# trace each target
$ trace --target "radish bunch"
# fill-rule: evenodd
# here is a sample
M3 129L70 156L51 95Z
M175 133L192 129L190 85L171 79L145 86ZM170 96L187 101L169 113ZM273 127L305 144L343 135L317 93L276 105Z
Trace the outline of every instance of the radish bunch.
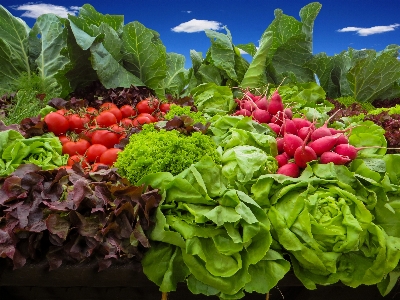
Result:
M278 146L278 152L277 159L279 168L276 173L298 178L302 169L306 167L308 162L316 160L323 164L332 163L338 165L342 165L351 161L357 157L357 152L363 148L356 148L349 144L349 140L345 134L346 130L341 131L327 127L328 121L321 127L315 128L314 124L307 120L302 118L295 118L291 120L283 119L283 130L280 130L277 138ZM286 130L291 122L295 123L297 133L293 132L288 133Z
M264 123L268 124L272 127L276 124L282 124L283 116L284 115L290 119L292 118L292 112L289 108L285 109L283 104L282 99L277 90L273 94L269 100L266 96L260 96L252 94L250 91L246 91L242 99L234 99L238 104L238 108L234 115L250 116L256 121L260 123Z
M306 167L308 162L317 160L321 163L326 164L331 162L337 165L344 165L357 157L357 152L363 148L356 148L350 144L345 132L350 129L340 131L327 126L329 118L322 127L316 128L314 124L305 118L293 118L293 114L291 108L285 108L278 90L275 90L269 100L264 96L256 96L246 90L243 98L234 100L238 103L238 109L233 115L251 116L256 122L268 124L273 131L277 134L278 155L275 157L279 167L276 173L298 178L302 170Z

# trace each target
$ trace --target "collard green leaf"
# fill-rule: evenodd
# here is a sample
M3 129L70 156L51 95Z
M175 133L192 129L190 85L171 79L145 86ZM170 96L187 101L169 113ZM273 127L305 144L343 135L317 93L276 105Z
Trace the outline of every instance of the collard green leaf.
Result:
M124 26L122 36L124 56L124 66L144 83L148 87L155 90L162 94L164 90L160 91L160 84L167 74L167 55L165 46L162 43L157 32L147 28L139 22L135 21L129 23Z
M237 44L236 47L244 51L253 57L254 57L255 53L256 55L257 49L254 43L250 43L246 44Z
M203 61L202 53L195 50L190 50L190 56L192 63L192 67L195 73L196 72L197 72L200 66L202 65Z
M0 88L11 91L20 75L27 72L28 76L33 72L29 62L28 37L30 29L26 23L21 19L13 16L4 6L0 5L0 63L1 67L0 72L1 77Z
M66 67L69 62L68 57L62 54L67 46L67 29L61 19L53 14L45 14L38 17L35 24L29 34L29 38L34 40L39 38L39 55L35 61L38 69L38 73L46 86L54 95L61 96L68 95L71 91L68 80L65 77Z
M202 64L198 70L196 74L196 77L198 77L200 82L205 83L214 83L217 85L222 85L223 78L222 77L219 69L215 66L211 64Z
M188 73L185 68L185 56L180 54L174 53L167 53L167 58L166 62L167 66L167 72L166 77L164 81L164 86L166 93L173 95L175 97L179 97L180 93L181 94L188 82Z
M125 87L129 87L132 85L141 86L145 85L140 79L133 74L128 71L120 64L114 58L106 49L102 43L95 43L90 47L93 69L97 71L98 76L103 85L107 88Z
M347 75L348 80L355 99L360 102L371 102L376 99L379 99L381 94L385 93L387 89L391 88L400 78L400 62L390 51L386 51L378 54L378 55L371 54L367 58L359 60L349 71ZM400 45L397 50L400 48Z
M263 34L260 41L259 47L253 58L252 62L251 62L249 67L245 74L240 86L246 88L246 87L253 88L264 86L267 82L267 78L265 74L265 71L268 63L267 60L268 55L273 42L273 32L268 32Z
M210 38L211 42L210 52L212 61L215 66L224 71L225 71L229 78L233 80L237 81L237 75L235 71L235 56L234 47L231 38L228 33L227 35L211 30L205 30L206 35Z

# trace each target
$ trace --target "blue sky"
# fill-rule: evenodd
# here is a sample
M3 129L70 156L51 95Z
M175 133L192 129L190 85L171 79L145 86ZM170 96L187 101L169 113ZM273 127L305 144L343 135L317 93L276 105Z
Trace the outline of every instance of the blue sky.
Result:
M211 29L224 31L222 27L226 26L231 31L234 44L254 42L258 46L258 41L264 31L274 18L274 9L279 8L286 14L299 19L299 10L312 1L271 1L249 0L244 1L232 0L172 0L102 1L98 0L84 1L77 0L61 1L51 0L43 2L30 2L18 0L3 0L1 4L5 7L15 16L21 17L31 28L37 16L43 13L52 12L65 17L67 13L77 14L80 6L86 3L93 5L96 10L104 14L115 14L124 15L125 24L134 21L139 21L147 27L159 32L162 40L168 51L182 54L187 57L186 67L191 67L189 55L191 49L205 53L210 46L210 42L203 30ZM355 49L370 49L381 50L390 44L400 44L400 0L321 0L322 8L314 23L314 34L313 49L314 53L325 52L329 55L334 55L351 47Z

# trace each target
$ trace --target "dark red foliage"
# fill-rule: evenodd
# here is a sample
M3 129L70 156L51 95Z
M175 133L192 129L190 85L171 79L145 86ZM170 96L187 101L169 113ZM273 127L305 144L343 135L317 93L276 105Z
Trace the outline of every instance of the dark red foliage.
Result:
M369 120L382 127L385 131L385 137L388 143L388 148L400 148L400 114L393 114L391 115L387 112L382 112L376 115L369 115L367 111L362 108L360 104L354 103L351 106L347 107L335 100L329 99L328 100L335 105L335 108L328 114L333 115L338 109L339 111L333 117L330 122L334 122L338 120L343 117L347 117L359 115L362 113L365 114L364 122L365 121ZM386 107L388 108L400 103L400 99L394 99L392 100L382 100L374 101L373 104L376 107ZM386 153L400 153L400 150L392 149L388 149Z
M98 261L99 270L109 267L113 260L135 259L140 261L146 248L150 246L144 231L151 227L151 216L161 199L158 190L150 189L145 191L143 186L133 186L119 176L114 169L102 169L87 175L77 163L70 171L65 169L45 171L34 165L29 164L21 166L8 177L0 179L0 257L12 260L15 268L20 268L28 261L47 259L51 270L57 268L63 263L76 263L94 259Z

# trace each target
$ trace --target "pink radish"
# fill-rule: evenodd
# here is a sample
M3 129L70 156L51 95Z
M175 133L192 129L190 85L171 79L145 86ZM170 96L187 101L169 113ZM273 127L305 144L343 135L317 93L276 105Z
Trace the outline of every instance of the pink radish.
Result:
M274 115L278 113L278 112L282 112L284 111L284 107L281 96L279 95L278 90L275 90L273 94L270 99L269 103L268 110L271 115Z
M302 118L293 118L292 120L295 124L298 130L301 128L306 127L310 127L312 123L306 119Z
M347 136L343 134L341 134L336 141L336 145L343 144L348 144L349 142L349 140Z
M272 123L268 123L268 125L278 136L281 130L281 126L277 125L279 124Z
M271 123L274 123L279 125L280 127L283 123L284 117L283 118L283 113L279 112L275 115L272 115L271 119Z
M268 109L268 105L269 105L268 101L266 97L263 97L258 100L254 102L256 103L256 104L259 109L262 109L267 111Z
M331 151L335 146L336 145L336 141L338 137L338 135L334 135L336 136L325 136L318 139L309 143L308 146L312 148L318 156L322 155L325 152Z
M269 123L271 120L271 116L268 111L262 109L256 108L252 113L253 118L260 123Z
M329 122L335 115L335 114L339 112L341 110L337 110L333 115L328 118L322 126L314 130L314 131L311 135L311 140L314 141L322 137L329 136L333 135L332 134L331 130L327 126Z
M297 129L293 121L289 119L284 119L284 123L281 127L281 131L282 130L284 134L289 133L297 135L298 133Z
M277 144L277 149L279 154L280 154L284 152L284 146L283 148L284 142L284 141L282 137L278 137L276 138Z
M241 103L240 107L243 109L245 109L251 112L255 110L257 107L257 105L252 101L243 100Z
M335 147L334 152L340 155L349 157L352 160L354 160L357 156L358 151L361 150L349 144L340 144Z
M261 97L259 96L257 96L253 94L249 91L248 90L244 93L244 97L249 98L253 101L255 102L256 101Z
M303 127L299 129L297 135L304 140L305 140L308 134L313 132L314 129L313 126L308 126L310 127Z
M295 163L301 168L305 168L306 167L308 162L315 160L317 160L317 155L314 150L310 147L306 145L310 136L311 132L311 130L306 137L303 143L303 145L297 148L294 154Z
M349 157L352 160L356 159L358 152L359 151L364 149L379 148L379 149L383 148L388 149L394 149L398 150L398 148L389 148L378 146L374 146L356 147L352 146L354 145L346 144L337 144L333 151L341 155Z
M300 173L300 170L298 166L294 163L288 163L277 169L277 174L280 174L288 176L295 178L299 177Z
M284 150L289 157L293 157L295 152L298 147L303 145L303 140L299 137L297 135L286 133L283 138L284 142Z
M237 111L232 115L238 116L239 115L246 116L250 116L252 115L251 112L245 109L241 109Z
M351 160L349 157L341 155L337 153L333 152L324 152L320 157L320 163L325 164L327 164L331 162L335 164L336 165L343 165L351 161Z
M284 110L284 114L287 119L292 119L293 117L293 113L291 109L289 108L285 108Z
M282 167L282 166L287 164L288 162L288 155L287 157L286 153L283 153L278 155L274 158L276 159L278 163L278 167Z

